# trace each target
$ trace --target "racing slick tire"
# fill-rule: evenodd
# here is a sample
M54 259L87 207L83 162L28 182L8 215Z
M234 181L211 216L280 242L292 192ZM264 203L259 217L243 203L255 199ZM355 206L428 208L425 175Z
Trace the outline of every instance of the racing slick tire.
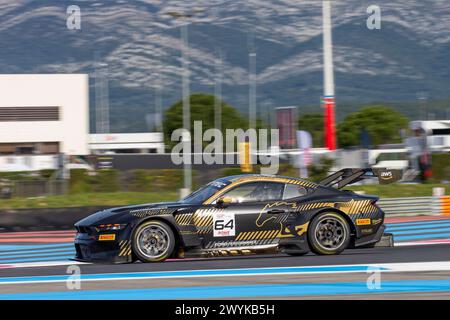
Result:
M339 254L348 247L351 239L351 232L350 227L346 219L336 212L323 212L314 217L308 229L308 240L312 252L319 255L335 255Z
M175 247L175 242L176 242L174 234L171 228L164 222L157 220L149 220L137 226L132 235L132 249L134 254L140 261L145 263L152 262L162 262L173 254Z

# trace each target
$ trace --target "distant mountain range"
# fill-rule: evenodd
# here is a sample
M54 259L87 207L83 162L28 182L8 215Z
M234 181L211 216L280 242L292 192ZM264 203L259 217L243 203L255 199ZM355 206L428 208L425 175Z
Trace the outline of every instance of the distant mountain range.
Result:
M215 72L219 57L223 55L223 99L245 113L248 105L249 45L256 50L257 98L259 110L269 110L274 107L292 105L299 106L300 112L311 111L320 112L320 97L322 93L322 20L321 1L253 0L137 0L133 1L115 0L94 1L82 0L38 0L0 0L0 73L89 73L91 77L91 114L94 121L94 74L96 63L107 64L110 98L112 131L145 131L145 114L154 112L155 90L160 85L163 93L163 105L167 107L181 98L181 59L180 20L170 16L167 12L195 12L188 27L191 88L193 92L214 92ZM450 0L378 0L382 15L381 30L370 30L366 27L367 7L375 1L357 0L332 1L333 32L337 109L339 119L360 105L374 101L389 102L412 117L419 117L418 113L406 109L422 96L430 100L445 101L430 107L435 117L443 117L448 113L446 108L450 93ZM76 4L81 8L81 30L68 30L66 26L66 7ZM420 108L420 104L411 105Z

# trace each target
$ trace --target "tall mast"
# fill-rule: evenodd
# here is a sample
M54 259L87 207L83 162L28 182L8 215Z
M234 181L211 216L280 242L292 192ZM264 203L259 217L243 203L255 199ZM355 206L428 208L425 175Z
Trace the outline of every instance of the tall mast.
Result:
M334 83L333 62L332 39L331 14L331 1L323 1L323 48L324 70L324 95L323 102L324 106L325 146L330 150L336 150L335 112L335 88Z

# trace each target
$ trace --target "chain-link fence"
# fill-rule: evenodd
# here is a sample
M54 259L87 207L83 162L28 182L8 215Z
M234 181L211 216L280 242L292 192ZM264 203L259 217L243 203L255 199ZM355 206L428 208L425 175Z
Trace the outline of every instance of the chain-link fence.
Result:
M15 181L13 184L12 192L11 196L16 197L34 197L56 195L62 195L68 193L69 184L67 180L34 180L30 181Z
M0 199L8 199L12 197L13 189L13 185L9 180L5 179L0 179Z

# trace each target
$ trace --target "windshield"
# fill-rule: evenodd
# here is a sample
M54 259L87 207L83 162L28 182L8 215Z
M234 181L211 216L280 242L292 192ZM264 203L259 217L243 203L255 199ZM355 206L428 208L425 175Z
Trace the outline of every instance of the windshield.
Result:
M216 181L214 181L195 191L182 200L179 201L192 204L200 204L212 196L218 191L222 189L226 184L227 183Z

